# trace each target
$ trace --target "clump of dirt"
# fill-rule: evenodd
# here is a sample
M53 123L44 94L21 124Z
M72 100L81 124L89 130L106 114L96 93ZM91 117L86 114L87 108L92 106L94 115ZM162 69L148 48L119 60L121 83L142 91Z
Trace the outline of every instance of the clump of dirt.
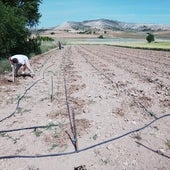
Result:
M70 95L71 94L72 94L76 92L77 91L81 90L87 86L84 84L81 85L71 85L71 86L68 90Z
M1 86L6 85L19 85L20 83L18 79L16 77L14 82L13 83L12 77L1 75L0 76L0 85L3 85Z
M150 97L144 96L142 96L137 99L135 100L139 103L140 103L147 108L151 107L152 105L152 99Z
M125 113L123 109L121 108L114 108L116 109L112 110L112 113L116 114L122 117L126 114Z
M170 107L170 100L168 99L162 99L164 100L160 100L160 104L164 107Z
M82 112L84 105L85 107L86 101L80 98L76 97L77 98L71 97L69 99L70 106L71 105L75 111L76 114L80 114Z

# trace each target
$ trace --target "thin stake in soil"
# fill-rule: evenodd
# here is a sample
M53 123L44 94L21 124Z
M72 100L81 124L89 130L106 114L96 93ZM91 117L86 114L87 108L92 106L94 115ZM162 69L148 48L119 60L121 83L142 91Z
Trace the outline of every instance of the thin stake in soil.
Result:
M51 76L51 93L50 98L51 96L51 103L53 100L53 76Z
M65 131L72 143L74 147L76 152L78 151L77 140L77 133L75 119L75 113L73 107L72 109L72 114L69 113L70 126L73 137L72 139L71 135L66 131Z
M73 125L73 131L74 143L75 151L79 150L78 149L77 142L77 133L75 119L75 113L73 107L72 110L72 115L73 123L72 121Z

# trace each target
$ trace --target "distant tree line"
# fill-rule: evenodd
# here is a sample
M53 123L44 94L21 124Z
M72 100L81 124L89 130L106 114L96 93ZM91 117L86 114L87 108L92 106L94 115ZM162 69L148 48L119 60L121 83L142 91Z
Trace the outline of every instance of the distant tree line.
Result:
M0 0L0 59L4 58L10 54L20 53L27 54L34 53L38 53L40 49L40 41L35 38L31 38L31 31L30 33L31 28L32 28L37 25L41 16L39 12L39 6L42 1L43 0Z

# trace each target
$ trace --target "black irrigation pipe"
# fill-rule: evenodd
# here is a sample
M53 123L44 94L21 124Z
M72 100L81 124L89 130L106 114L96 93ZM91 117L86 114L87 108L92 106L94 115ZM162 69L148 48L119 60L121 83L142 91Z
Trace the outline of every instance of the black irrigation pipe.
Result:
M86 147L82 149L80 149L76 151L66 152L62 153L46 154L42 155L38 154L34 155L12 155L4 156L0 156L0 159L6 159L23 158L37 158L50 157L54 157L61 156L70 155L86 151L91 149L105 144L110 142L118 140L127 136L133 133L138 132L145 129L145 128L149 127L149 126L157 121L170 116L170 114L166 114L166 115L161 116L156 119L153 120L144 126L141 127L134 130L130 131L118 136L104 141L88 147ZM169 160L170 158L170 157L164 155L164 157L168 158ZM163 155L160 154L160 156L163 156Z
M142 103L138 102L138 103L140 106L140 107L144 109L146 113L147 112L150 116L153 116L156 120L157 118L157 116L151 111L150 111L147 109L146 108ZM135 102L136 102L136 101L135 100Z
M47 125L37 126L29 127L21 128L6 130L1 130L0 133L7 133L16 131L29 130L34 129L34 130L42 128L49 128L55 126L53 127L58 126L60 125L57 124L50 124L52 125Z
M46 70L47 70L54 65L54 63L50 65L46 68L45 69L43 73L43 78L41 79L44 79Z
M77 137L77 133L75 119L75 113L73 107L72 109L72 114L70 116L70 125L73 129L72 128L72 133L73 137L71 137L71 135L66 131L65 131L71 141L71 142L73 145L75 149L76 152L78 149L77 141L78 143Z
M147 149L157 154L167 158L170 159L170 156L166 155L160 151L159 150L155 150L137 141L135 142L140 145L141 146L142 146Z
M54 85L53 76L51 76L51 92L50 99L51 97L51 102L53 101L53 97L54 93L53 95L54 91L53 92Z
M70 109L68 99L67 87L66 76L66 68L64 67L63 71L64 83L65 95L66 99L66 103L68 115L69 119L70 127L72 134L73 137L71 137L71 136L66 130L66 133L71 141L75 149L76 152L77 150L77 135L76 130L75 119L75 115L74 110L72 107L72 112L70 112Z
M66 83L67 85L66 80L66 75L65 74L66 70L64 68L64 75L63 73L64 81L64 86L65 92L66 102L67 110L69 118L70 126L72 132L73 134L73 127L71 121L70 106L69 108L68 98L67 87Z
M78 150L78 146L77 141L78 143L77 136L77 131L75 117L75 113L73 108L72 110L72 114L73 128L74 132L73 133L73 141L74 143L73 144L75 148L75 152L76 151Z
M73 127L71 121L71 117L69 104L68 99L67 87L66 76L66 69L67 68L63 67L63 74L64 88L66 102L67 110L69 118L70 126L72 134L73 132ZM63 57L64 62L63 60L64 63L65 61L65 57Z
M40 81L44 79L45 71L53 65L55 64L52 64L46 68L43 73L43 77L37 80L25 90L25 91L19 98L17 102L16 108L15 108L14 112L11 113L11 114L0 120L0 123L9 118L13 116L17 111L19 107L20 102L24 97L29 90Z
M14 112L11 113L11 114L0 120L0 122L2 122L7 119L13 116L17 111L19 107L20 102L24 96L25 96L28 91L29 90L36 84L40 81L43 80L41 79L43 78L39 79L33 83L30 87L27 88L23 94L23 95L20 96L17 102L16 108L15 108Z

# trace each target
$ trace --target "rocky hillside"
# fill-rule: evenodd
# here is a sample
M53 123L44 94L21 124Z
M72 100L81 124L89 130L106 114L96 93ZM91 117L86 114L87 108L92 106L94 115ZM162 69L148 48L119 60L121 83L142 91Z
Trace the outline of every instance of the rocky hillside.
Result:
M113 30L130 31L161 31L170 30L170 25L164 25L148 24L144 24L128 23L111 20L105 19L99 19L97 20L90 20L79 22L71 22L69 21L62 24L54 28L54 29L61 30L85 30L89 29L104 30Z

